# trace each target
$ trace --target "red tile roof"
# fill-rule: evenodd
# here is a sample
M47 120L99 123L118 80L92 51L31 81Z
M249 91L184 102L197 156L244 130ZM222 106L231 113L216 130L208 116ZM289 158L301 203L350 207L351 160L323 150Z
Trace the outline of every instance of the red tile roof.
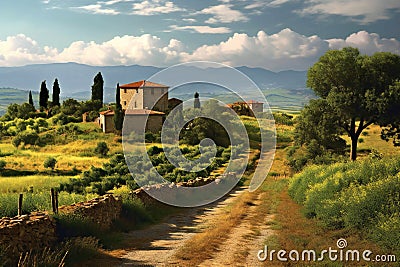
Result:
M134 89L151 87L162 88L169 88L168 86L152 82L144 80L142 80L140 81L131 83L122 85L121 84L120 89Z
M262 104L264 103L253 100L251 100L246 103L251 104Z
M165 115L165 113L157 111L145 109L128 109L125 111L125 115Z
M105 111L99 112L99 114L107 116L114 115L114 111L112 110L109 110Z

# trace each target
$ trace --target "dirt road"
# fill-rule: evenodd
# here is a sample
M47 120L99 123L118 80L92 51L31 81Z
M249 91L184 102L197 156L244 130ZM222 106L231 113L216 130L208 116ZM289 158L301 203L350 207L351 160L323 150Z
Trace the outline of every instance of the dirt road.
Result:
M244 193L249 194L245 187L241 187L231 193L219 201L215 203L202 207L190 209L178 214L169 217L161 223L149 227L145 229L133 231L127 234L125 238L130 245L129 248L121 253L123 262L120 266L191 266L192 262L184 260L194 255L185 255L185 247L188 242L192 242L196 235L200 235L209 230L214 225L218 225L218 220L221 220L223 214L227 213L234 203L242 201L241 199ZM273 216L260 216L263 195L259 192L254 192L251 196L252 201L246 202L247 207L245 212L241 216L240 223L229 229L225 229L227 236L224 242L214 249L211 255L207 255L207 259L197 265L202 266L258 266L259 263L256 258L257 252L261 247L266 235L272 234L266 221L272 220Z

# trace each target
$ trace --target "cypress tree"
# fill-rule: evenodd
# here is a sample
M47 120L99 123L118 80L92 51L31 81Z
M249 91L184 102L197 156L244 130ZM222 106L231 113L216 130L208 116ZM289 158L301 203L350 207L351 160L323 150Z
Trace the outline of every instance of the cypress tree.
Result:
M201 106L199 98L199 94L197 91L194 95L194 108L200 108Z
M114 122L115 128L117 131L121 131L123 126L123 114L122 107L120 101L120 90L119 83L117 84L116 95L116 107L114 113Z
M54 106L60 106L60 91L61 91L59 86L58 79L56 78L53 85L52 100L53 107Z
M49 92L46 85L46 81L44 80L41 84L40 92L39 97L39 103L40 107L46 109L48 105L49 93Z
M33 99L31 91L29 91L29 104L34 108L35 108L34 105Z
M92 91L91 100L94 101L98 102L98 107L96 108L100 109L103 105L103 93L104 81L101 72L100 72L95 76L93 85L92 86Z

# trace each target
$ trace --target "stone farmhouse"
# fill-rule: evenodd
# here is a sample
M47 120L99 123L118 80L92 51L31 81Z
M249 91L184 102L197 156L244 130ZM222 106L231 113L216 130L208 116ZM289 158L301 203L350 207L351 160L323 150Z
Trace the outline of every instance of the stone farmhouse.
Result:
M131 131L139 132L143 130L143 125L147 125L145 131L156 133L161 130L165 117L166 113L182 103L182 100L175 98L169 99L168 94L169 87L164 85L144 80L133 82L134 83L125 84L120 86L120 101L125 117L129 116L128 120L124 120L130 124L123 127L129 127L128 130ZM109 133L114 132L114 111L110 109L99 113L100 115L98 122L100 127L104 133ZM255 113L262 112L263 110L263 103L251 100L247 102L238 102L245 104Z
M181 100L174 98L170 100L168 98L168 86L149 81L143 80L136 82L125 84L120 86L120 102L125 115L131 117L127 120L129 123L128 127L130 131L140 131L142 126L146 124L146 131L157 132L161 130L165 114L169 108L169 104L174 105ZM114 131L114 123L113 119L114 115L114 111L110 110L100 112L99 125L106 134Z
M251 100L247 102L247 104L251 110L255 113L262 113L263 111L263 107L264 103L253 100Z

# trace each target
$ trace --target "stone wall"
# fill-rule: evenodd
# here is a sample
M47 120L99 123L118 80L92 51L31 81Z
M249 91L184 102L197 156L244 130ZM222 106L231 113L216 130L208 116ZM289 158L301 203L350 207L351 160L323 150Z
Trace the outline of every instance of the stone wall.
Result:
M141 200L145 205L154 204L159 204L161 203L149 195L150 191L159 190L163 190L165 195L166 199L170 198L174 198L177 190L176 189L180 187L197 187L205 185L210 183L214 181L218 182L221 179L203 178L198 178L185 182L180 182L176 184L175 183L155 185L146 187L140 188L132 192L133 196Z
M99 226L100 229L109 229L113 221L117 219L120 216L122 208L122 201L110 194L90 200L86 202L81 202L68 206L61 206L59 209L59 213L80 215L84 218L86 218Z
M33 249L38 249L51 246L57 240L56 233L56 225L55 220L46 213L42 212L34 212L27 215L17 216L12 218L4 217L0 219L0 244L12 255L17 255L21 252Z
M27 215L18 216L11 218L5 217L0 219L0 245L8 247L10 253L17 255L24 251L28 251L32 249L49 247L57 241L56 221L46 212L34 212ZM113 221L117 219L120 215L122 210L122 200L110 194L85 202L81 202L68 206L61 206L58 213L67 214L75 214L87 219L98 225L101 229L105 230L109 229ZM147 194L146 191L153 190L157 190L169 188L171 193L178 187L192 187L205 185L214 181L214 179L206 178L199 178L187 182L183 182L176 184L165 184L134 190L133 195L138 198L145 204L160 203Z

